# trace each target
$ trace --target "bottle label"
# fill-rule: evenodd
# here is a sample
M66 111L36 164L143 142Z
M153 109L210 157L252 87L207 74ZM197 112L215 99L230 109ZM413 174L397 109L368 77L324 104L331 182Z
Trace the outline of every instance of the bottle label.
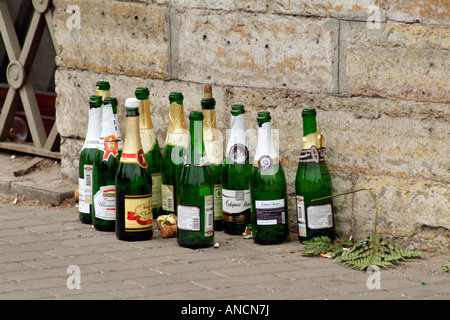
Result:
M170 185L161 184L162 204L162 209L166 211L173 212L175 211L174 204L174 194L173 190L174 186Z
M325 161L324 153L325 149L325 147L318 149L314 145L309 149L302 149L301 152L299 162L304 163L309 162L313 162L317 163Z
M201 231L201 206L191 205L178 205L177 216L178 218L177 227L182 230L193 231ZM206 237L213 236L213 195L204 197L205 212L204 227L204 236Z
M236 190L222 189L222 196L223 218L224 222L229 222L239 224L246 224L250 223L250 217L251 201L250 190Z
M84 165L84 202L88 205L92 204L92 197L93 177L93 165Z
M276 200L255 200L256 217L256 221L257 225L277 225L286 223L286 216L285 211L286 213L285 200L283 199Z
M214 219L214 202L213 195L209 195L204 197L205 205L205 216L204 235L205 237L209 237L214 235L213 223Z
M152 178L152 202L153 208L157 208L161 207L162 203L162 196L161 192L162 176L161 172L157 172L159 173L155 173L151 174Z
M146 154L151 151L152 151L155 145L156 145L157 139L155 131L152 127L151 129L141 129L140 132L140 136L144 153Z
M187 149L189 144L189 134L187 130L182 128L181 132L168 132L167 135L166 141L166 145L176 146L180 146L184 148L185 149Z
M214 220L221 220L223 219L222 200L222 184L215 184L214 187Z
M152 229L153 222L152 197L151 193L146 195L126 195L124 200L125 208L124 212L125 216L125 232L137 232L153 230Z
M222 141L215 140L209 141L204 140L204 143L205 147L205 151L207 155L208 162L215 165L221 165L223 162L223 150Z
M246 162L249 158L249 153L248 148L244 145L239 143L235 143L228 151L227 157L231 160L232 163L239 164L245 164Z
M79 212L86 213L84 214L89 214L90 210L89 206L90 205L85 202L85 194L84 190L85 188L85 184L84 179L80 178L79 179Z
M111 220L111 221L115 220L116 216L115 190L115 185L110 185L106 186L102 186L94 196L95 216L97 218L105 220Z
M298 220L298 228L299 236L305 237L307 236L306 229L306 221L305 212L304 197L302 196L297 195L296 198L297 212Z
M277 165L279 163L279 159L277 158L273 158L268 155L264 155L259 158L260 159L255 159L254 162L253 166L258 168L262 170L266 170L271 168L273 165Z
M200 221L201 207L199 206L182 205L178 205L177 212L177 227L182 230L193 231L200 231Z
M143 168L147 168L148 166L145 156L145 155L142 149L140 149L135 153L126 153L122 152L120 162L125 163L136 163Z
M323 205L318 205L310 206L312 205L306 207L307 223L309 229L315 230L319 229L330 228L333 226L332 209L332 204L325 204Z
M122 149L123 148L123 144L122 139L114 135L110 135L101 140L104 142L100 145L99 149L104 152L102 159L102 161L108 161L109 157L113 156L115 159L118 154L118 151Z

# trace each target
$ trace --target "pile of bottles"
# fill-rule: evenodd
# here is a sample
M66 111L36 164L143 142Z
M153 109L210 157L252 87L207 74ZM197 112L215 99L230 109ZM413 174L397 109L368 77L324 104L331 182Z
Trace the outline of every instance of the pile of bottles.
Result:
M186 127L183 108L183 95L177 91L169 94L169 124L164 147L161 152L152 122L150 110L149 89L141 87L137 88L134 97L126 99L126 132L123 140L117 122L117 99L110 96L109 82L99 81L89 103L89 120L85 142L80 155L79 170L79 216L81 222L93 225L97 231L115 231L117 238L124 241L147 240L152 239L154 218L169 215L176 215L177 239L179 246L194 248L208 247L214 245L214 231L221 231L233 235L250 235L257 244L278 244L289 240L289 224L286 179L272 135L270 112L259 112L257 119L257 144L254 156L250 157L243 105L238 104L231 106L231 124L224 156L222 139L216 123L215 102L210 84L205 86L200 110L189 113L189 131ZM316 121L316 110L306 107L302 112L303 122L303 137L298 168L295 182L298 235L300 242L321 235L333 237L333 221L330 177L324 157L324 140Z

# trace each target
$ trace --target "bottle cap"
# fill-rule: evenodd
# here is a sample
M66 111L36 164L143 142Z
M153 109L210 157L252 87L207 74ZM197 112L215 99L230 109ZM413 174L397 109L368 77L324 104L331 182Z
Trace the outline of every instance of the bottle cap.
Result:
M204 118L204 116L202 112L198 111L192 111L189 116L189 119L192 120L203 120Z
M105 81L98 81L96 85L99 90L110 90L110 86L109 82Z
M138 87L135 92L136 98L141 99L148 99L149 97L149 92L148 88L142 87Z
M241 104L234 104L236 105L232 105L231 112L234 115L238 115L244 113L245 113L244 106Z
M302 117L312 117L316 116L316 112L315 109L311 108L306 108L302 110Z
M125 107L128 108L138 108L139 106L139 100L137 98L131 97L133 98L127 98L125 102Z
M183 99L183 96L181 92L171 92L169 96L169 99Z
M258 126L262 126L263 122L264 123L270 122L271 118L270 113L266 111L264 112L258 112L258 118L257 116Z
M90 98L89 103L91 107L101 107L103 103L102 96L98 95L91 95Z
M107 97L106 99L105 97L103 104L106 105L110 104L114 106L118 106L117 105L118 102L116 98L112 97Z
M204 87L204 98L207 99L211 99L212 97L212 86L208 84L207 83Z

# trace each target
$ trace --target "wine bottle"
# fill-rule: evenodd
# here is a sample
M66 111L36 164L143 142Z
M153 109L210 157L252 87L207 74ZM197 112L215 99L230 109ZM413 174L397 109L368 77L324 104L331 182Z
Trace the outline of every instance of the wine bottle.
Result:
M231 126L230 133L228 138L222 175L222 196L223 224L224 232L228 234L237 235L242 235L250 222L251 224L251 207L250 182L251 164L249 160L249 143L245 125L244 106L239 104L231 106Z
M306 108L302 110L303 126L303 134L302 147L295 182L296 200L299 240L304 241L319 236L323 236L334 237L332 205L332 198L325 199L312 202L312 200L332 195L331 179L324 156L325 146L320 127L317 127L316 120L316 111L312 108Z
M118 239L128 241L147 240L151 239L153 234L152 182L151 176L142 147L139 130L139 100L135 98L128 98L125 103L126 111L126 128L124 145L116 177L116 235Z
M285 242L289 236L289 227L286 180L283 169L280 163L278 153L273 142L271 130L271 118L269 112L258 112L258 138L254 161L251 173L250 185L252 204L252 226L254 242L265 245L270 244L279 244Z
M190 141L186 157L183 166L179 187L179 191L177 215L177 224L178 228L177 237L177 241L180 246L192 248L199 248L211 246L214 241L213 214L214 206L214 199L213 201L214 190L212 182L211 171L205 149L203 138L203 113L198 111L192 111L189 116L190 122Z

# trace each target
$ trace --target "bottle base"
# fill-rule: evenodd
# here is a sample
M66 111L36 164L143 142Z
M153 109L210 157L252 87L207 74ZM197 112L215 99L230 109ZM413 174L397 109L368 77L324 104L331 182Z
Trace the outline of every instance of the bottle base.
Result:
M92 218L91 216L87 216L79 215L79 219L81 223L86 224L92 224Z
M124 233L126 234L118 233L116 231L116 236L118 240L127 241L131 242L134 241L140 241L151 240L153 235L153 232L149 233Z

